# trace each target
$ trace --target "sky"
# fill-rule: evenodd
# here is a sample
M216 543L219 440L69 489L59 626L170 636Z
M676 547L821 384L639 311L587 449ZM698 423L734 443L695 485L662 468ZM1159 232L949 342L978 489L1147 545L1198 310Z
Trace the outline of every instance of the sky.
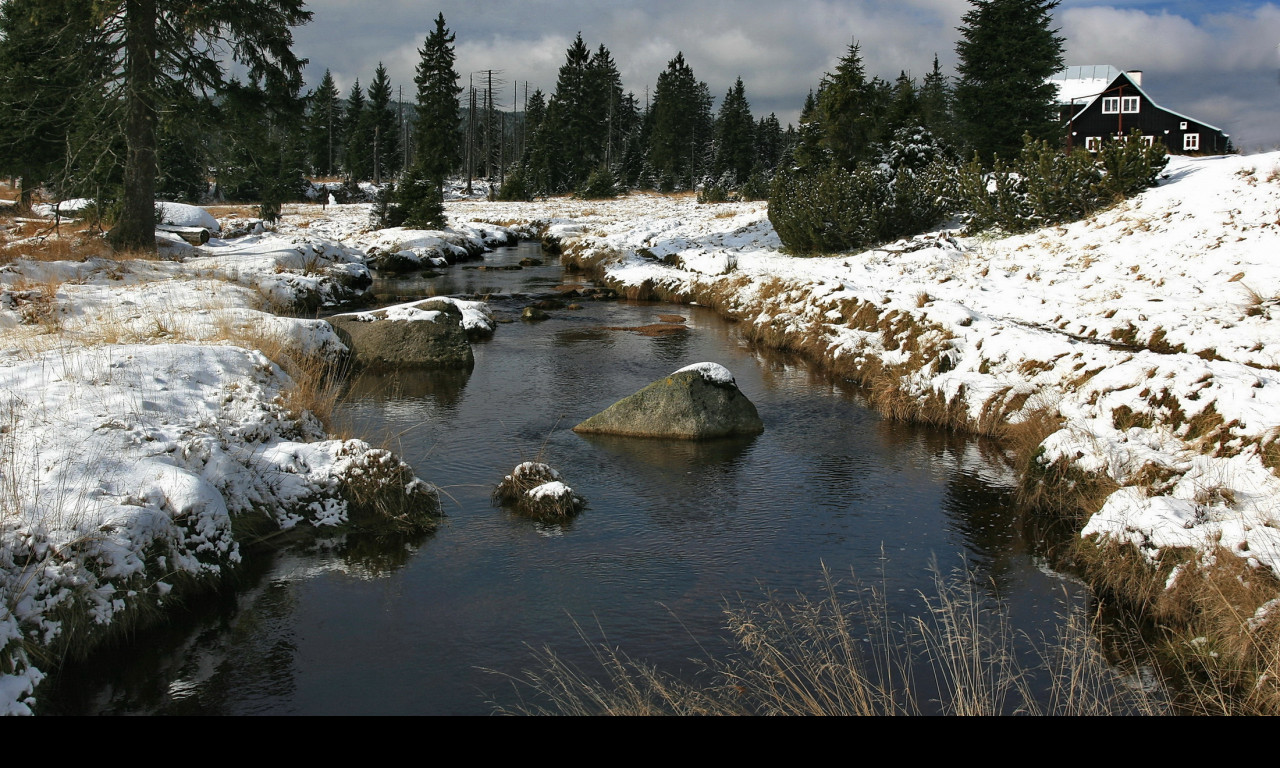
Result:
M550 95L567 49L579 31L591 50L605 44L619 67L625 88L635 93L642 104L669 60L681 51L698 79L706 82L718 102L740 76L755 117L775 112L784 125L796 120L805 97L856 40L868 73L892 80L902 69L919 79L930 69L935 53L945 74L955 75L957 31L970 0L484 0L308 0L314 21L295 31L295 52L309 60L306 75L310 87L330 68L344 97L356 77L367 86L379 61L387 65L394 87L403 86L406 100L412 100L418 51L440 12L456 37L457 69L465 87L471 74L500 69L502 104L522 104L526 85ZM1054 11L1054 25L1065 39L1066 64L1105 64L1144 71L1143 88L1156 103L1223 129L1245 153L1280 148L1280 4L1239 0L1064 0Z

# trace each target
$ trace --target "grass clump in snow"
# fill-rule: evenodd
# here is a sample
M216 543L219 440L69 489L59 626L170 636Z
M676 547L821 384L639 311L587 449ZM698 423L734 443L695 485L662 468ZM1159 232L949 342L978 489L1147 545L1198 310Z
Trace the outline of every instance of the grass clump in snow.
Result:
M1280 581L1266 568L1251 564L1248 559L1221 548L1199 555L1189 550L1168 548L1153 556L1131 543L1092 537L1080 540L1074 558L1096 589L1145 618L1148 652L1177 683L1176 702L1181 710L1197 714L1280 715L1280 613Z
M984 715L1017 714L1058 715L1163 714L1169 710L1157 686L1131 685L1108 660L1081 610L1072 610L1056 636L1036 639L1012 629L1004 605L983 595L969 572L935 576L936 595L920 595L927 607L921 616L893 618L882 590L858 586L845 592L825 573L823 592L816 600L800 594L790 601L768 591L762 601L726 607L725 615L735 651L726 661L711 661L694 681L667 674L611 646L601 645L593 653L604 675L597 678L561 660L550 648L537 654L538 665L516 680L517 688L532 692L534 702L504 709L517 714L618 715Z
M566 484L558 471L546 464L534 460L520 464L495 487L492 497L495 504L511 507L524 514L539 518L558 518L571 516L581 511L585 506L585 500Z
M368 447L360 441L348 441L339 454L345 465L340 493L347 503L349 522L358 528L375 530L380 533L417 534L433 529L442 511L436 487L417 479L411 467L388 450Z

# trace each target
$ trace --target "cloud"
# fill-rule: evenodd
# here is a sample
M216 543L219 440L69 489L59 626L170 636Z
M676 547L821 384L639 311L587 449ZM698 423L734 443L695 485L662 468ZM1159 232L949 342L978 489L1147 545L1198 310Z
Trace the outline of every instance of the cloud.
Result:
M502 79L552 93L567 48L579 30L592 50L603 42L617 63L625 86L641 99L678 51L718 99L741 76L755 115L776 112L784 123L795 121L805 96L857 39L867 73L892 80L901 69L922 78L936 53L945 72L954 72L957 31L970 0L614 0L605 3L586 0L440 0L425 9L418 0L308 0L315 21L297 31L298 53L311 59L306 78L314 85L328 66L345 94L355 76L367 85L379 60L387 65L393 82L410 94L419 47L440 11L457 37L458 69L465 82L469 73L490 69L502 70ZM1239 136L1267 143L1280 142L1280 102L1274 92L1253 103L1244 81L1274 89L1280 26L1280 7L1275 2L1222 4L1171 0L1120 0L1102 5L1093 0L1068 0L1054 18L1066 38L1068 64L1102 63L1146 71L1148 91L1163 105L1191 113L1194 105L1209 110L1199 118L1224 126L1246 111L1254 116L1241 123ZM1222 90L1210 101L1208 82ZM1240 78L1212 78L1236 72Z

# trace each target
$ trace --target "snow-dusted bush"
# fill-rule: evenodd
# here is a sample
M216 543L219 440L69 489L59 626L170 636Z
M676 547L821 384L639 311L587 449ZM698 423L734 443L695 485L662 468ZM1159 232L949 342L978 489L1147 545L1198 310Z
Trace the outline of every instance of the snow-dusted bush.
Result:
M950 206L947 190L955 172L943 146L924 128L899 130L892 141L883 147L877 163L860 165L850 172L834 164L811 174L785 170L776 174L769 199L769 218L783 243L798 252L830 252L851 250L921 232L944 217Z
M1143 145L1136 131L1124 140L1107 141L1096 155L1081 149L1067 153L1043 141L1036 141L1027 136L1019 156L1009 163L997 159L990 172L984 172L976 158L961 169L959 181L960 206L970 230L978 231L995 228L1011 233L1027 231L1043 226L1079 220L1106 206L1153 186L1168 160L1162 144Z
M607 166L602 165L591 173L581 188L577 191L576 196L582 199L604 199L617 197L619 193L614 175Z

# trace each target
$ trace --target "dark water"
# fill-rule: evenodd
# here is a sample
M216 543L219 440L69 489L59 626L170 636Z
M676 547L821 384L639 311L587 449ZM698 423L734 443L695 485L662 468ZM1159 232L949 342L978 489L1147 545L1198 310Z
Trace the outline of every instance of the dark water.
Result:
M470 373L409 373L356 380L340 416L355 433L397 449L424 477L444 487L447 517L438 531L417 541L357 542L340 539L306 551L287 548L261 560L241 593L199 605L175 629L138 638L137 645L68 671L44 693L44 711L76 713L373 714L483 714L518 699L506 677L532 665L531 649L549 646L569 662L590 666L590 650L578 631L673 671L693 670L696 660L725 653L724 602L759 598L763 591L819 593L823 564L846 580L851 570L885 588L892 612L920 612L920 591L933 595L931 565L972 568L983 588L1006 599L1015 625L1035 631L1052 624L1062 596L1079 590L1040 567L1038 540L999 484L999 455L979 441L882 420L861 405L856 393L794 360L749 349L730 325L701 307L583 301L581 310L552 310L546 322L501 324L492 340L475 344L476 366ZM704 443L577 436L571 426L664 374L702 360L728 366L765 421L765 434L749 439ZM590 505L569 523L539 523L490 506L489 491L517 463L537 457L555 466ZM450 269L437 278L380 281L381 294L488 293L499 316L515 319L526 302L508 293L546 294L565 280L552 260L544 267L514 271ZM685 317L687 330L657 337L608 327L650 325L671 313ZM525 246L489 255L486 266L510 264L538 249Z

